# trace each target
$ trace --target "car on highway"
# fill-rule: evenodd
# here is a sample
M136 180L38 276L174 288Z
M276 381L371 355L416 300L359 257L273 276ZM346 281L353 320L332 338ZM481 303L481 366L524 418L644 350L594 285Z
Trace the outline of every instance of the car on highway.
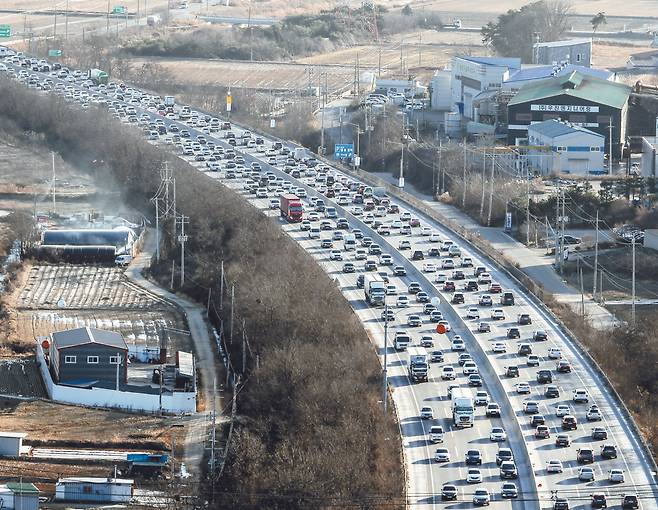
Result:
M343 259L343 255L341 251L339 250L331 250L330 252L329 259L331 260L338 261L342 261Z
M496 456L496 465L499 466L504 462L509 461L514 461L513 453L511 449L506 447L498 449Z
M460 292L456 292L453 296L451 300L452 305L453 304L464 304L465 302L465 298L464 294Z
M581 448L577 450L577 454L576 459L578 464L594 463L594 454L592 448Z
M491 498L488 490L486 488L482 489L476 489L473 494L473 498L472 499L474 506L487 506L491 503Z
M436 272L437 269L435 264L431 262L427 262L422 265L422 271L425 273L432 273Z
M460 363L463 367L463 375L468 375L478 373L478 369L477 365L474 361L470 360L470 354L468 358L462 358L464 359L463 364L462 364L460 359Z
M592 440L607 440L608 438L608 434L606 430L602 427L594 427L591 431L591 436Z
M597 405L594 404L589 407L586 413L586 417L587 421L600 421L602 420L602 416L600 411Z
M455 268L455 264L453 259L443 259L441 263L441 268L444 269L453 269Z
M563 497L556 497L553 504L553 510L570 510L570 505L568 499Z
M444 361L444 356L442 351L440 350L435 350L430 353L430 362L433 363L439 363Z
M519 329L515 327L512 327L507 329L507 331L506 335L508 339L516 339L520 338L520 333Z
M397 297L395 306L399 308L404 308L409 306L409 298L406 296L402 295Z
M491 313L491 319L496 321L501 320L505 320L505 314L503 310L501 309L493 309Z
M553 459L555 460L549 460L546 465L546 472L549 473L562 473L563 471L563 466L561 461L559 460Z
M556 365L556 371L560 373L570 373L571 371L571 365L569 361L565 360L560 360Z
M408 286L408 290L407 288L408 293L412 294L416 294L420 292L421 292L421 288L420 283L416 282L411 282Z
M601 458L604 459L616 459L618 455L617 448L615 445L611 444L606 444L602 446L601 447Z
M426 335L421 337L420 342L421 347L429 348L433 348L434 346L434 342L431 336Z
M516 390L517 394L529 394L531 393L531 389L529 384L527 383L518 383L516 386Z
M513 461L502 461L499 467L499 475L501 479L514 479L518 478L518 473L516 465Z
M447 448L437 448L435 452L434 458L435 462L450 462L450 454Z
M444 432L443 427L438 425L433 425L435 426L430 427L429 438L430 442L435 443L442 443L444 439Z
M451 366L444 366L442 369L441 375L441 379L444 380L455 380L456 378L456 373L453 367Z
M462 338L457 336L455 336L452 341L451 346L452 351L461 351L465 350L465 344Z
M495 342L492 346L492 352L495 353L506 353L507 351L507 345L503 342Z
M501 497L504 499L513 499L518 498L519 494L518 489L515 483L511 482L507 482L502 484L501 489Z
M393 311L389 309L384 309L386 310L383 310L380 316L382 321L394 321L395 319L395 315Z
M621 503L621 509L639 509L639 500L637 494L628 495L624 494L622 498Z
M495 403L489 403L486 408L485 415L488 417L500 417L501 415L501 410L499 404Z
M507 441L507 435L505 431L502 427L492 427L489 436L490 441L497 442Z
M482 465L482 456L481 452L477 449L468 449L465 454L465 461L466 465Z
M407 316L407 325L410 327L419 327L422 325L422 321L419 315L414 314Z
M477 307L469 307L466 314L466 318L469 319L479 320L480 316L479 311Z
M539 370L536 375L536 380L538 384L545 384L552 383L553 381L552 375L550 371L551 370Z
M347 263L344 263L342 270L343 273L354 273L356 270L354 263L350 262L345 262Z
M542 414L536 413L534 413L530 418L529 423L531 427L536 427L539 425L544 425L546 422L545 418Z
M524 313L517 315L517 323L520 325L527 325L532 324L532 320L529 314L525 313Z
M577 430L577 420L575 416L571 415L566 415L562 417L562 419L561 426L562 430Z
M407 275L406 268L405 270L404 266L395 266L393 269L393 275L395 276L402 277Z
M533 332L532 340L537 341L547 341L548 337L547 331L543 330L537 330Z
M596 508L598 509L607 508L607 502L606 495L602 493L595 493L590 495L591 500L590 504L591 508Z
M446 292L454 292L456 288L455 285L456 284L452 281L445 281L443 285L443 291Z
M430 297L426 292L422 291L421 291L417 293L416 294L416 301L419 303L425 303L430 302Z
M550 385L547 385L544 391L544 396L547 398L559 398L560 396L560 392L558 386L552 384L548 384Z
M517 353L520 356L526 356L532 354L532 346L528 343L521 343L518 348Z
M528 400L528 401L523 402L523 409L525 414L538 414L539 412L539 403L536 401L532 400Z
M483 321L478 324L477 332L484 333L491 332L491 325L488 323Z
M589 402L589 398L588 393L585 389L573 389L572 399L574 403L587 403Z
M564 404L558 404L556 407L555 413L557 417L563 417L568 415L571 414L571 409L568 405Z
M432 407L426 406L425 406L421 408L420 413L420 418L423 420L432 420L434 417L434 415Z
M488 294L485 294L481 295L479 300L478 302L479 306L491 306L493 305L493 301L490 295Z
M562 355L561 349L557 348L549 348L548 353L547 353L549 358L552 359L561 359Z
M545 425L540 425L538 426L537 426L534 433L534 437L538 439L545 439L550 438L550 429Z
M555 442L555 446L558 447L566 447L570 446L571 442L571 437L567 434L558 434L556 437Z
M589 467L583 467L579 469L578 476L579 481L583 481L587 482L594 481L595 479L595 473L593 468Z
M483 390L479 390L478 392L477 390L474 400L474 404L477 406L487 406L490 402L490 398L489 394L485 391Z
M539 356L535 355L529 355L527 358L526 362L527 366L532 367L534 367L539 366L540 362Z
M509 366L505 367L505 376L509 378L515 377L519 377L520 376L518 367L511 365L513 366Z
M608 481L612 483L624 483L625 479L625 477L623 469L610 469L608 472Z
M441 499L444 501L448 501L457 499L458 491L456 486L452 484L443 484L441 491Z
M469 468L467 471L466 482L468 484L482 483L482 474L480 469L476 468Z
M472 387L480 387L483 385L483 381L481 375L479 374L472 374L468 376L468 385Z

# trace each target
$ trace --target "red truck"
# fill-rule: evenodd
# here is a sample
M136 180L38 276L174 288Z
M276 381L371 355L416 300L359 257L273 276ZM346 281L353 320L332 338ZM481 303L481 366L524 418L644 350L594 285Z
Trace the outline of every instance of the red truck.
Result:
M303 218L303 210L301 201L295 194L283 194L280 198L280 215L285 218L289 223L297 222L301 222Z

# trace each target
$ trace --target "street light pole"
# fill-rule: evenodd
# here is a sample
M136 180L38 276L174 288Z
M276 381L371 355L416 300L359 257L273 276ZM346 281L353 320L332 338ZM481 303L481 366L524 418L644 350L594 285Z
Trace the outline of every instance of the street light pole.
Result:
M384 342L383 381L383 406L384 414L388 413L387 412L387 355L388 347L388 304L385 303L385 310L384 314L385 318L384 331Z

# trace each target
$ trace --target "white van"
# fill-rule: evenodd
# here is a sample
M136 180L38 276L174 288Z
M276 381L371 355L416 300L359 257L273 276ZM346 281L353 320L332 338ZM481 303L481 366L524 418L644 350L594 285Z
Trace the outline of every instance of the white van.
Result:
M131 255L120 255L115 258L115 265L124 267L129 265L132 262L133 258Z
M351 251L356 250L356 238L354 234L345 234L343 240L343 249L346 251Z

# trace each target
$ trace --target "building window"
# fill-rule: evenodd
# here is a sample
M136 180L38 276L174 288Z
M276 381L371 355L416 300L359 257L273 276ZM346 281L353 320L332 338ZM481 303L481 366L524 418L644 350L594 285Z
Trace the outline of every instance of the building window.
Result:
M99 362L99 357L97 356L88 356L87 359L87 363L90 364L98 364Z
M581 62L581 53L577 53L576 57L576 61L579 62Z
M590 147L590 151L593 152L600 152L601 150L601 148L599 147Z
M516 121L526 122L530 122L532 119L532 115L529 113L516 113L515 117Z
M569 120L571 123L578 124L582 124L586 123L587 120L585 115L576 114L573 114L569 115Z
M64 359L65 364L76 364L77 362L77 356L67 355Z
M120 364L120 357L117 355L113 356L110 356L109 360L110 364Z

